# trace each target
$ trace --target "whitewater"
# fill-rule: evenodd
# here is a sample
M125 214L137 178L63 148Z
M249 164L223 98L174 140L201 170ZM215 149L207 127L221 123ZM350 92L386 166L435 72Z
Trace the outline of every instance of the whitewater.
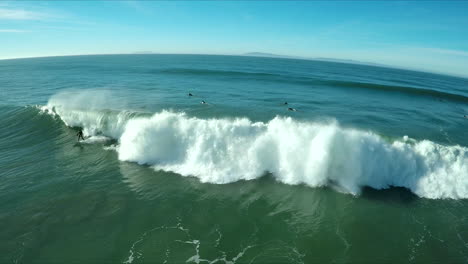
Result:
M338 191L358 195L364 186L376 189L386 189L392 187L405 187L420 197L435 199L445 198L458 199L468 198L468 148L457 145L443 145L427 140L416 140L404 135L395 139L389 139L370 131L341 127L336 120L319 123L278 116L267 122L254 122L246 118L203 118L192 117L183 112L166 110L151 114L127 110L110 110L115 103L108 92L84 91L76 93L60 93L52 96L46 106L40 107L41 111L57 116L69 127L82 127L88 143L104 142L109 138L117 141L115 148L121 161L127 161L150 166L156 170L171 171L184 176L195 176L202 182L221 184L257 179L268 174L280 182L293 185L302 184L312 187L328 186Z
M393 263L465 263L468 258L468 158L467 115L468 79L382 67L302 60L229 56L178 55L106 55L0 60L0 242L0 263L206 263L352 263L372 262ZM77 142L77 134L82 129L86 139Z

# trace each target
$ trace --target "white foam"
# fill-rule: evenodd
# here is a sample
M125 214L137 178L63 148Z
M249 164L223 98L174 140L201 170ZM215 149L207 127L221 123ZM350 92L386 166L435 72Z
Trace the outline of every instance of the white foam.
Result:
M126 123L133 115L130 111L124 111L110 110L126 105L120 100L114 99L107 90L91 91L69 91L56 94L49 99L47 106L41 107L41 112L47 113L54 116L58 115L63 122L68 126L73 127L82 127L84 136L94 136L100 134L113 138L118 139L123 132L124 127Z
M104 111L71 109L64 107L58 107L49 101L48 109L53 109L67 125L84 127L85 135L95 135L100 134L118 139L119 143L116 149L120 160L152 165L155 170L173 171L182 175L198 177L201 181L220 184L243 180L257 179L269 171L278 181L288 184L305 184L312 187L324 186L331 183L347 193L358 194L363 186L381 189L393 186L406 187L419 196L429 198L468 198L468 149L461 146L444 146L427 140L417 141L406 136L394 142L388 142L371 132L341 128L337 123L323 124L300 122L290 118L277 117L267 123L259 122L255 123L246 118L232 119L202 119L189 117L184 114L164 111L149 117L134 117L128 112L111 113Z
M306 184L313 187L323 186L333 182L349 193L358 194L364 185L379 189L395 186L406 187L419 196L430 198L468 198L468 153L466 148L458 146L443 146L426 140L414 143L404 138L400 141L388 143L373 133L341 128L335 123L326 125L301 122L288 118L277 117L267 123L254 123L246 119L213 119L207 120L188 117L181 113L162 112L147 118L132 119L127 124L121 137L118 152L121 160L153 165L154 169L172 171L185 175L194 175L204 182L223 183L257 178L270 171L278 181L289 184Z
M107 142L113 139L110 138L105 136L101 136L97 135L95 136L90 136L90 137L85 139L85 140L80 141L80 143L88 144L103 143Z

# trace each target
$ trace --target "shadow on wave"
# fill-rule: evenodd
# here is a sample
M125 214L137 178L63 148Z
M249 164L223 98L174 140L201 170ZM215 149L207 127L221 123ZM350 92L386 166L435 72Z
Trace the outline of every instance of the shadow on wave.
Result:
M361 193L361 197L365 199L373 200L377 200L386 203L408 204L412 202L419 198L418 196L413 193L408 189L404 187L391 187L387 189L376 189L369 187L363 187Z

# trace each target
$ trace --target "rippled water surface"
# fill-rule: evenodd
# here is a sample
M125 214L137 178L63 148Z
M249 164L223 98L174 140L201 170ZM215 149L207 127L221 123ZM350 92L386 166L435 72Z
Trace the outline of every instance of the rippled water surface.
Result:
M6 60L0 61L0 228L0 262L29 263L73 262L170 263L321 263L326 262L463 263L468 261L468 118L468 79L388 68L315 61L246 57L186 55L107 55ZM78 144L76 134L82 128L86 139Z

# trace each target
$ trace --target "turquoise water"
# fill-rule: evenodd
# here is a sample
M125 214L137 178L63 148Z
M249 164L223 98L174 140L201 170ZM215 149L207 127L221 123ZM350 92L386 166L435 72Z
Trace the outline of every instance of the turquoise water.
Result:
M405 70L317 61L247 57L186 55L109 55L0 60L0 150L0 262L30 263L59 262L259 263L387 262L424 263L432 262L463 263L468 262L468 118L468 79ZM81 127L87 139L78 144L76 134Z

